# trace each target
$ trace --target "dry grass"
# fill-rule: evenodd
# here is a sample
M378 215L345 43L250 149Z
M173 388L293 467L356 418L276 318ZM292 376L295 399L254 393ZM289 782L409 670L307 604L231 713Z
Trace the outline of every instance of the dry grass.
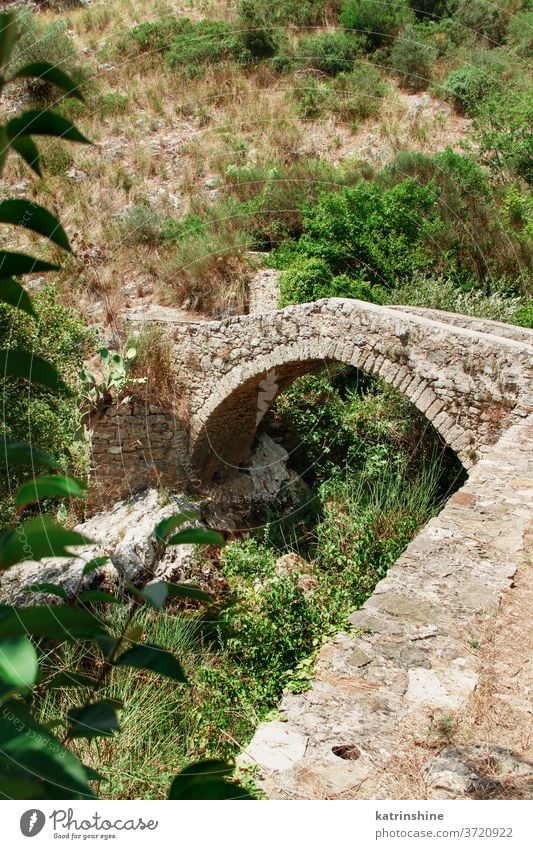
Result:
M182 249L156 238L151 243L126 236L120 220L130 207L143 206L162 220L179 218L191 210L205 209L217 199L212 180L225 174L230 166L288 167L308 159L324 158L338 164L347 154L389 158L400 148L435 146L436 117L427 127L411 122L406 97L392 83L379 117L366 122L354 133L347 124L331 116L311 121L299 117L293 88L301 83L296 75L276 76L266 64L248 71L231 63L208 69L203 77L191 79L167 69L161 56L141 54L127 46L126 32L133 24L167 15L233 19L238 4L232 0L154 3L149 0L119 0L115 3L93 2L88 7L64 12L71 34L90 73L87 108L80 110L68 102L67 110L79 126L98 146L94 148L45 142L48 176L39 184L22 164L11 158L6 175L5 191L27 196L59 212L77 250L77 259L68 261L56 278L66 301L85 310L89 321L113 328L122 309L140 297L192 309L200 307L216 315L244 309L251 269L247 254L249 244L238 227L221 230L219 238L188 244ZM467 127L452 125L451 134L459 137ZM54 12L43 12L43 21L54 19ZM444 126L441 141L448 141Z

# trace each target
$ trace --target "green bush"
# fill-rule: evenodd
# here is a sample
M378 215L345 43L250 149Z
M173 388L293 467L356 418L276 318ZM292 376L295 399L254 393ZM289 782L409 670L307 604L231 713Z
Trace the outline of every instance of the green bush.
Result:
M83 477L87 474L86 460L80 441L80 417L76 393L73 397L34 385L29 393L25 381L9 378L2 381L2 419L0 425L0 435L14 441L36 445L50 455L61 469L73 469L75 474ZM76 312L61 305L53 288L49 286L38 292L33 301L38 318L37 323L20 311L0 303L0 337L9 348L29 350L35 355L44 357L57 368L64 380L74 387L78 382L78 372L92 342L83 320ZM12 517L10 499L5 495L17 485L18 479L12 470L5 469L5 459L0 469L0 490L4 495L0 503L0 527L5 527Z
M509 322L526 328L533 329L533 301L531 300L521 307L508 318Z
M533 184L533 137L531 130L533 119L533 90L530 82L526 80L506 86L505 97L495 91L491 91L477 110L475 121L475 130L481 154L485 161L499 172L509 172L522 178L529 184Z
M335 297L352 298L377 303L382 303L384 299L384 290L378 286L371 286L368 282L351 278L346 274L334 276L324 259L300 257L282 273L280 279L280 307L295 303L306 303L325 298Z
M517 13L510 19L508 27L506 43L516 54L527 59L533 54L533 9L529 9Z
M431 78L432 67L437 57L437 49L432 43L424 39L423 27L408 26L395 40L390 51L389 62L391 69L399 78L403 85L413 91L418 91L427 88Z
M11 70L33 62L47 62L54 66L61 66L62 70L66 71L77 85L82 85L87 76L79 64L79 54L72 39L68 33L66 20L55 20L43 24L40 19L28 9L23 9L18 12L18 23L20 36L15 44L9 66ZM45 100L50 98L57 89L49 82L37 78L24 83L32 96L38 100Z
M484 39L493 44L499 44L503 40L506 29L506 21L505 4L498 5L497 3L486 0L458 0L454 16L456 22L470 32L477 38Z
M242 31L242 37L244 46L255 59L268 59L272 57L278 52L279 46L275 31L268 21L265 8L258 6L255 0L241 0L239 23Z
M207 65L216 64L226 60L241 62L249 61L252 57L243 40L242 33L229 23L203 20L194 23L184 18L181 22L181 33L174 37L167 56L167 63L169 67L182 69L190 76L197 76L201 74Z
M338 13L342 0L271 0L268 4L268 16L270 21L278 25L292 24L306 26L322 24ZM255 14L263 16L265 12L265 3L260 0L241 0L240 9L240 15L245 9L250 15L250 9L254 8Z
M408 0L410 7L417 18L422 20L431 19L439 21L447 17L453 12L454 0Z
M333 76L343 71L350 71L356 58L363 50L364 40L356 36L339 31L337 32L325 32L311 37L300 39L295 54L294 63L296 68L307 69L314 69L328 75Z
M348 73L339 74L332 85L328 106L329 110L343 120L351 122L356 128L359 121L378 116L381 109L381 102L387 91L387 86L379 69L373 64L361 60L355 62L352 70Z
M132 245L137 244L154 245L158 243L161 238L162 218L160 214L149 206L145 204L131 206L124 211L118 220L120 235L125 244Z
M498 82L486 69L472 65L465 65L449 73L445 79L442 86L446 97L451 100L457 110L468 115L474 115L479 109L481 104L495 89L499 89Z
M519 288L521 278L526 276L529 268L528 252L521 245L527 241L527 233L522 234L518 221L513 229L505 224L506 215L502 215L499 195L490 184L488 172L480 166L476 158L448 149L432 157L419 153L405 152L399 155L393 164L383 172L380 179L388 186L388 180L400 181L409 176L426 186L436 186L438 195L436 206L438 218L427 234L427 245L433 256L433 269L468 285L490 287L492 280L499 280L506 277Z
M381 0L346 0L340 15L340 21L345 29L365 36L372 47L376 48L391 42L406 21L412 20L412 14L406 3L399 0L395 3L386 3Z
M280 248L278 260L282 268L292 264L296 255L324 260L334 275L346 274L351 278L378 286L391 287L400 279L411 275L415 269L427 263L429 256L423 244L424 235L434 215L436 195L430 188L421 186L415 179L408 179L389 189L382 190L375 184L360 181L354 188L346 188L336 193L324 194L314 208L308 210L304 220L304 233L297 243L289 249Z

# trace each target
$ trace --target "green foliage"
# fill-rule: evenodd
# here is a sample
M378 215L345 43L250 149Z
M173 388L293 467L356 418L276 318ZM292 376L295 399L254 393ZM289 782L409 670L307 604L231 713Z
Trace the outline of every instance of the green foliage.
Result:
M333 81L322 81L310 76L305 76L294 91L299 113L306 118L317 118L329 112L350 123L356 128L359 121L379 115L381 105L381 101L387 90L387 86L378 67L363 60L353 62L351 72L340 72Z
M498 80L486 69L469 64L461 67L449 73L443 83L443 90L445 94L451 101L457 110L468 115L475 114L481 104L490 94L499 89Z
M382 190L375 184L360 181L354 188L348 188L336 193L323 194L314 208L309 208L304 221L304 233L294 246L278 252L278 262L281 268L288 267L297 255L323 260L334 275L346 274L349 278L387 288L393 286L397 280L410 276L417 268L427 263L429 258L423 240L434 215L436 195L430 188L421 186L416 180L410 178L389 189Z
M341 0L271 0L268 4L268 16L271 22L280 25L294 24L302 26L319 25L324 23L337 13L341 4ZM253 9L257 15L264 15L265 5L261 0L241 0L240 7L240 15L247 14Z
M129 206L121 215L118 221L120 234L125 244L132 245L144 245L155 246L160 240L161 236L162 218L159 213L146 204Z
M506 87L505 96L492 89L476 111L475 128L481 154L488 164L504 176L509 172L522 178L529 184L533 184L533 137L531 133L531 125L533 118L533 90L530 82L526 78Z
M521 282L527 278L530 261L527 245L528 234L515 217L512 226L505 226L506 215L502 215L500 193L491 186L487 173L472 156L460 154L448 149L431 157L423 154L406 152L399 154L393 165L382 173L381 180L388 184L390 178L396 182L410 175L424 185L438 187L436 206L438 218L428 232L428 247L432 252L432 268L469 287L484 286L487 293L493 281L508 279L510 291L520 292Z
M410 7L417 18L423 20L427 19L440 20L450 15L453 10L454 0L408 0Z
M19 36L15 44L8 69L10 72L30 63L47 63L55 69L59 66L70 75L72 81L70 88L75 90L78 85L82 85L86 77L80 66L79 55L74 43L67 31L67 22L62 20L54 20L44 24L30 9L23 9L18 11L17 22ZM48 99L54 94L54 79L49 79L41 72L34 73L34 77L26 83L31 94L38 99ZM68 92L69 87L59 86Z
M423 27L407 26L399 36L394 40L389 57L389 63L392 71L399 77L401 84L413 91L418 91L427 88L431 78L432 68L437 57L437 48L428 40L424 39L424 32Z
M323 259L312 257L298 257L294 263L286 270L282 274L280 278L280 307L293 303L305 303L325 298L336 297L353 298L378 303L383 303L384 297L384 290L378 286L372 286L365 281L354 279L345 274L335 276L328 265Z
M103 370L103 375L100 379L83 367L78 374L81 381L81 397L85 405L91 412L109 405L113 400L117 401L122 399L123 394L128 387L137 384L146 382L146 378L134 378L130 375L130 371L138 356L135 348L127 347L122 355L118 352L112 353L106 348L101 348L99 352Z
M513 324L528 328L533 329L533 301L529 300L525 305L521 307L508 318L508 321Z
M323 32L317 35L300 39L295 52L294 65L296 69L314 69L328 75L333 76L343 71L350 71L357 56L362 52L364 45L364 39L342 31Z
M517 55L526 59L532 55L533 51L533 9L524 9L511 17L508 27L506 43Z
M364 35L371 46L375 48L390 43L401 28L412 16L408 6L401 0L396 3L385 3L380 0L346 0L340 15L340 21L345 29Z
M486 40L492 45L501 43L504 37L506 29L506 21L505 4L483 0L458 0L453 19L477 38Z

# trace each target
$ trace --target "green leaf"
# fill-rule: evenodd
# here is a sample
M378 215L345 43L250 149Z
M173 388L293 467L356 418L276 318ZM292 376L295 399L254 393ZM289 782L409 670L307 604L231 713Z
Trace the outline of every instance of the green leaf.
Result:
M10 140L19 138L21 136L34 135L58 137L69 141L87 144L92 144L74 125L71 121L55 113L44 110L29 110L9 120L6 126L7 133Z
M36 781L30 779L0 778L0 796L8 800L26 800L43 798L42 784Z
M43 207L28 200L11 198L0 202L0 222L22 226L48 238L60 247L70 252L71 248L65 232L58 219Z
M201 528L194 528L181 531L170 538L167 543L169 545L193 544L206 545L215 545L219 546L225 543L224 538L217 532Z
M53 366L38 356L21 349L0 349L0 379L8 377L24 378L54 390L60 389L70 393L68 389Z
M14 45L18 35L18 23L16 14L12 12L3 12L0 16L0 72L7 65Z
M38 676L39 668L36 650L31 641L27 637L19 636L0 640L0 680L7 686L15 688L31 688L36 682Z
M62 799L77 798L94 798L94 792L88 787L86 770L79 760L54 736L36 722L24 705L19 702L12 701L6 703L0 713L0 764L7 767L10 778L43 782L38 798L57 799L59 795Z
M70 607L46 605L11 608L12 614L0 620L0 639L23 635L28 635L34 637L43 637L48 639L75 642L82 639L95 639L99 637L107 636L107 632L99 618L87 611Z
M17 281L12 278L8 278L0 281L0 301L8 304L25 312L32 317L36 315L30 298L24 288Z
M82 575L86 575L91 573L105 564L111 560L107 555L103 555L92 559L85 564L82 571Z
M58 475L45 475L37 478L20 486L15 496L15 506L19 510L31 503L36 502L43 498L68 497L83 498L86 493L86 488L84 484L68 476Z
M89 545L92 541L73 530L69 530L56 523L46 515L39 515L20 525L15 529L4 534L0 539L0 570L6 569L16 563L23 562L30 560L37 561L45 557L70 557L74 556L66 547Z
M194 585L175 584L168 582L161 581L149 584L144 589L140 590L128 583L127 588L138 597L146 601L156 609L161 609L170 597L177 597L201 601L205 601L209 600L209 595Z
M96 680L80 673L65 671L57 674L47 683L47 689L61 689L69 687L75 688L80 687L87 687L92 689L96 685Z
M27 444L13 442L2 437L0 440L0 457L5 460L7 469L10 465L17 466L28 466L32 468L42 466L52 470L57 468L57 463L50 458L43 452L38 450Z
M226 780L226 776L232 775L232 768L223 762L213 760L191 765L176 776L171 785L168 796L169 799L193 800L253 800L252 796L238 784Z
M165 541L170 533L187 521L190 521L198 519L199 515L198 511L192 510L188 510L162 520L156 527L154 532L157 540L160 541Z
M116 639L111 637L110 635L105 634L96 637L96 641L102 653L104 660L109 661L117 647L119 641Z
M51 583L40 583L31 585L24 588L23 592L28 593L36 592L37 593L45 593L55 595L65 601L67 600L67 594L61 586Z
M83 102L84 98L78 90L80 86L75 82L65 73L57 67L46 62L32 62L25 65L13 74L10 79L29 77L37 78L51 83L67 92L70 97L75 97Z
M149 644L142 644L133 647L125 652L115 661L115 665L120 666L130 666L151 671L159 674L180 683L188 683L181 665L172 653L158 646Z
M3 279L8 277L41 272L46 272L52 270L58 270L60 266L46 262L25 254L13 252L0 251L0 274Z
M77 597L77 601L84 603L89 602L102 602L118 604L123 604L122 600L108 592L95 590L93 591L87 591L82 593Z
M102 701L71 709L68 713L68 719L70 724L69 737L74 738L84 737L90 739L101 736L110 737L115 732L120 730L114 702L107 700Z
M32 169L38 176L42 176L40 165L40 157L37 147L30 136L20 136L15 139L11 140L10 145ZM7 132L6 135L6 142L7 140Z

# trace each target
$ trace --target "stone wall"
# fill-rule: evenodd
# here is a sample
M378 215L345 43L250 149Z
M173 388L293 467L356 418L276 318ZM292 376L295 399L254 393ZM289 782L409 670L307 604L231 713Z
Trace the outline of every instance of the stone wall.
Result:
M414 767L407 754L423 747L436 717L441 716L453 724L456 712L467 705L478 684L479 658L476 650L499 605L503 591L511 587L516 572L530 569L531 506L533 493L533 416L511 427L482 461L474 467L465 486L451 497L442 512L425 526L379 584L364 606L350 617L352 633L339 633L321 649L312 686L303 694L285 693L279 707L280 719L260 725L240 761L260 769L262 788L270 798L294 799L329 798L347 794L351 798L403 798L403 772ZM438 798L459 795L468 772L445 779L428 759L418 778L428 796ZM524 739L531 719L531 705L523 693ZM531 619L524 621L523 640L531 630ZM432 754L429 739L426 758ZM493 670L496 680L501 671Z
M421 315L352 300L330 299L258 315L240 316L221 321L192 324L176 331L176 362L190 402L191 416L190 440L193 467L209 481L219 471L231 472L248 460L260 416L295 377L333 362L348 363L397 387L426 416L468 469L494 444L507 427L531 408L533 333L520 329L518 339L451 324Z
M91 428L91 494L94 504L105 506L119 499L127 497L145 487L161 486L174 489L183 487L188 478L188 435L185 427L170 411L137 401L109 408Z

